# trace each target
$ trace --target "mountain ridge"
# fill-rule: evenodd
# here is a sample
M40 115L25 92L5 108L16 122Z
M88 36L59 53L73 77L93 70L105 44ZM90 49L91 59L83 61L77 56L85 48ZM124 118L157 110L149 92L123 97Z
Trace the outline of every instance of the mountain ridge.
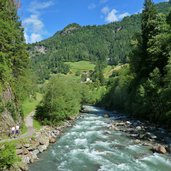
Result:
M121 21L111 23L103 25L97 26L96 25L90 26L81 26L77 23L73 23L67 26L62 30L57 32L51 37L40 42L32 44L29 46L33 67L36 71L38 75L44 79L48 79L50 73L65 73L69 72L69 67L63 62L74 62L83 60L90 61L96 64L98 60L105 65L113 65L124 64L129 62L129 57L131 50L131 41L135 35L141 33L141 14L135 14L130 16L126 17ZM171 6L170 2L165 2L156 4L158 11L167 14ZM43 47L47 50L45 54L35 50L37 46ZM42 68L43 72L38 68ZM48 69L48 72L44 71Z

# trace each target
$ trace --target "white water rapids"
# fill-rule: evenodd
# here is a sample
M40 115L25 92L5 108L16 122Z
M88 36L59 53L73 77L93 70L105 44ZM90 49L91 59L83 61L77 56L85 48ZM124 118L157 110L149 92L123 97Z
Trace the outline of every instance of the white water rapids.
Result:
M30 166L29 171L171 171L171 156L156 154L155 152L154 154L146 147L140 145L136 145L133 143L133 139L128 138L122 133L118 131L109 130L110 122L111 122L110 118L105 118L101 116L106 112L101 109L89 106L87 108L90 112L86 114L83 114L81 118L76 121L72 128L67 129L65 133L57 140L56 144L52 145L48 150L40 155L40 160Z

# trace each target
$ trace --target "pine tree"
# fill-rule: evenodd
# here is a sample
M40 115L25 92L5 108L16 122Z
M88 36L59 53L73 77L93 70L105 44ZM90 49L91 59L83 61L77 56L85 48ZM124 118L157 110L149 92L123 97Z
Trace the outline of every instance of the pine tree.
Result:
M148 48L148 44L149 40L153 37L153 33L155 29L155 25L154 25L153 21L156 20L157 12L156 8L152 0L145 0L143 13L142 14L142 22L141 26L142 32L142 56L143 60L141 60L142 64L140 65L142 66L141 71L142 76L148 76L149 72L148 69L148 65L150 65L150 57L147 50Z

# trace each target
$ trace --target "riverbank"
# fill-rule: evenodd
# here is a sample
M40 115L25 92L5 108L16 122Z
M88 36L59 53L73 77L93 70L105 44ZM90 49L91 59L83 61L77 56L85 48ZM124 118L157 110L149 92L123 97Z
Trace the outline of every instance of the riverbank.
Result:
M111 131L118 132L124 132L122 133L131 139L132 139L133 143L133 144L138 145L146 146L149 150L150 151L156 152L164 154L166 153L170 153L170 141L171 133L170 133L163 129L154 125L152 125L148 122L144 122L130 118L125 115L118 114L114 112L115 113L106 114L105 112L101 115L105 118L109 118L110 123L108 126L108 130L110 131L105 131L104 134L109 134L110 136ZM11 171L14 171L14 167L16 171L23 171L28 170L28 165L37 161L38 161L38 154L43 152L48 149L49 145L54 143L59 140L57 139L64 133L66 128L68 127L72 127L73 123L81 116L79 116L72 118L67 118L70 120L65 121L62 126L54 127L44 126L40 131L36 132L35 133L32 137L25 141L20 141L16 146L16 150L17 154L22 160L19 165L13 167ZM86 113L90 113L90 111L85 111Z
M115 114L115 118L113 118L112 123L109 128L110 129L114 129L112 130L119 131L125 133L125 135L133 139L135 144L139 144L144 146L148 146L151 151L163 154L167 153L171 153L171 132L159 126L160 125L153 124L147 121L142 121L128 117L125 115L120 115ZM107 117L111 117L108 115L104 116Z
M119 118L125 119L121 115L114 113L107 117L106 113L109 112L97 107L87 106L88 112L84 113L78 120L76 120L71 128L65 130L64 134L58 139L56 143L48 148L48 150L40 155L40 160L30 165L29 166L29 171L36 171L40 170L42 171L53 170L64 171L62 170L78 171L82 170L99 171L135 171L139 170L152 171L166 171L171 170L171 159L169 154L160 154L152 152L150 146L141 145L141 143L137 144L135 142L136 139L128 136L126 132L119 131L109 128L113 125L113 121L119 124L120 123ZM127 117L124 122L131 122Z
M43 126L40 130L35 132L31 137L19 140L16 140L14 143L16 147L16 153L21 160L21 161L17 163L7 171L27 171L28 169L28 165L35 162L39 159L38 156L38 155L48 149L49 145L55 143L58 139L64 132L65 129L72 126L74 122L80 116L74 116L76 117L72 117L68 118L68 120L62 123L61 126L54 127L48 126Z

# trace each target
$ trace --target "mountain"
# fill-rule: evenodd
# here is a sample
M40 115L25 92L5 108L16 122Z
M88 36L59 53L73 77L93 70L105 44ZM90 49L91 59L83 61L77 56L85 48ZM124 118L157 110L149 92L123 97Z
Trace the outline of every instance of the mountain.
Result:
M57 32L56 34L49 38L40 42L32 44L29 46L33 67L36 71L39 76L40 80L48 79L50 73L67 73L70 67L63 62L79 61L84 60L90 61L96 64L98 60L105 64L116 65L120 63L124 64L128 62L128 57L131 50L131 41L136 34L140 34L141 26L141 14L136 14L125 18L121 21L99 26L81 26L75 23L69 25L62 30ZM164 2L156 5L159 12L166 14L168 13L171 6L170 2Z

